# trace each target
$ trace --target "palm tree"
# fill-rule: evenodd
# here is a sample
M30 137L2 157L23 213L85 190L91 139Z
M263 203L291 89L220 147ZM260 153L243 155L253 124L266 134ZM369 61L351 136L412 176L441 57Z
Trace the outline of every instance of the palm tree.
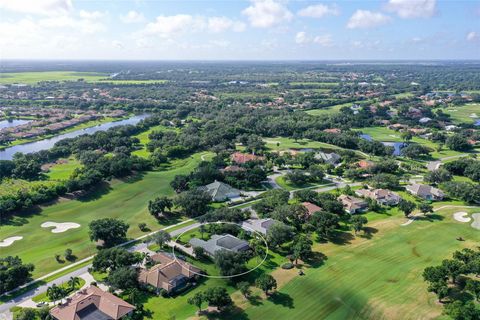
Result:
M69 281L68 282L69 287L70 285L71 291L74 291L77 285L80 285L80 279L77 277L70 277Z
M65 296L65 292L63 288L60 287L55 284L54 283L51 287L47 288L47 297L55 303L57 300L61 299Z

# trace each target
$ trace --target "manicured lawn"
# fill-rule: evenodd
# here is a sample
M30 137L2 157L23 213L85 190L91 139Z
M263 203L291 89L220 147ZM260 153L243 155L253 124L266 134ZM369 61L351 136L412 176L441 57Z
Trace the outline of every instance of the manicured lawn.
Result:
M284 176L280 176L275 180L277 183L279 185L284 189L288 191L310 188L321 187L332 183L329 181L321 181L317 183L308 183L301 185L294 185L285 181L285 180Z
M439 317L443 309L436 301L435 296L427 292L427 285L422 281L421 273L425 267L440 263L442 259L450 257L453 251L466 247L473 247L477 245L480 231L452 219L452 214L461 209L447 209L427 220L418 220L407 226L399 226L406 220L402 217L395 216L369 224L375 232L371 240L358 236L354 239L344 236L344 241L351 242L346 244L317 244L315 249L327 255L324 265L319 264L305 270L305 276L296 276L280 288L281 303L276 299L263 300L256 306L246 303L245 314L239 315L237 319L408 319L429 319ZM285 270L275 270L272 274L280 279ZM466 241L460 242L455 239L459 236L465 237ZM479 212L479 210L462 210L461 211Z
M278 151L284 151L290 149L302 149L306 148L319 149L321 148L326 149L342 149L336 146L325 143L314 141L307 139L298 139L296 143L294 139L279 137L275 137L273 138L264 138L263 141L265 142L268 149Z
M169 183L176 174L186 174L194 169L200 161L201 155L206 155L210 153L199 153L189 158L175 161L168 170L161 171L147 172L142 176L112 182L98 188L96 192L82 199L76 200L63 200L51 205L36 209L32 209L14 217L0 227L0 233L2 239L14 236L24 236L22 240L17 241L9 247L2 248L1 256L12 255L18 255L26 262L35 263L34 278L63 267L66 263L60 264L55 261L54 254L63 254L66 248L70 248L79 260L95 253L96 249L94 244L88 238L88 223L94 219L109 217L122 219L131 225L127 236L133 238L144 234L138 227L138 223L143 222L152 230L157 230L164 226L178 222L184 218L180 217L160 223L148 213L147 206L148 201L159 195L174 195ZM79 223L82 227L69 230L63 233L51 233L50 229L40 228L41 224L46 221Z
M148 137L151 132L156 131L178 131L178 129L167 127L161 125L150 128L149 130L143 132L138 135L134 136L139 139L142 148L133 152L132 154L142 157L147 158L150 154L146 147L147 143L151 140Z
M74 171L76 169L82 167L82 166L78 160L77 160L73 157L72 157L68 159L59 159L67 162L53 165L46 174L50 180L67 180L71 175Z
M480 120L480 103L469 103L459 106L452 106L443 109L444 112L450 115L453 121L457 123L471 123L477 121L475 120ZM478 117L471 117L471 115L475 115Z
M305 112L313 116L326 115L339 112L342 107L350 107L355 104L358 103L367 103L370 101L364 100L360 101L357 101L346 103L335 105L328 107L316 109L313 109Z
M311 87L334 87L339 86L339 83L335 82L289 82L290 86L295 87L299 87L301 88L302 86Z

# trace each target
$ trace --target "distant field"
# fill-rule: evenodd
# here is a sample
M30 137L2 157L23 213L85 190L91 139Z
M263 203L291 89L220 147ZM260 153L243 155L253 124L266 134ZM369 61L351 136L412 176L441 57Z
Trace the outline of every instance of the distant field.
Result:
M454 121L458 123L471 123L477 121L475 120L480 120L480 103L470 103L460 106L453 106L443 109L445 113L449 114ZM471 117L471 115L475 115L478 117Z
M156 131L178 131L178 129L167 127L160 125L153 127L146 131L141 133L141 134L134 136L140 140L140 144L142 145L142 149L137 150L131 153L133 154L141 157L146 158L150 155L150 152L146 149L146 145L150 140L148 137L151 132Z
M225 99L229 98L236 99L251 99L251 100L259 98L267 98L274 99L280 96L279 95L278 93L260 92L217 92L213 94L219 98Z
M338 112L343 107L348 107L352 106L355 102L350 102L348 103L347 103L335 105L328 107L316 109L313 109L305 112L313 116L326 115Z
M413 97L413 93L407 92L403 93L401 93L393 95L395 98L399 99L404 98Z
M11 84L15 83L28 84L35 84L42 81L78 81L80 78L87 82L101 82L119 84L143 84L162 83L166 83L168 80L116 80L108 78L110 75L106 73L86 72L64 71L48 71L44 72L30 72L8 73L0 73L0 84Z
M102 79L108 78L108 74L88 72L60 71L50 71L46 72L30 72L8 73L0 73L0 84L10 84L14 83L33 84L43 81L75 81L81 79L83 79L90 82L94 81L98 81Z
M334 87L339 85L339 83L335 82L290 82L289 85L293 87L300 87L304 86L313 87Z
M325 143L314 141L307 139L298 139L296 143L294 139L280 137L276 137L274 138L264 138L263 140L266 144L267 148L271 150L282 151L290 149L295 149L310 148L317 149L321 148L328 149L342 149L336 146Z

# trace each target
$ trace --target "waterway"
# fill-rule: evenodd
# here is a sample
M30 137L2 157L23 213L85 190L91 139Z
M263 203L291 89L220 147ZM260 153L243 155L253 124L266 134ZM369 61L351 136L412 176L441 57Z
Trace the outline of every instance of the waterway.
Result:
M4 120L0 121L0 129L1 129L18 126L24 124L31 122L31 120L13 119L11 120Z
M124 125L134 125L149 116L148 114L144 114L140 115L137 115L127 119L105 123L99 125L78 130L62 134L49 138L33 142L31 142L6 148L0 151L0 160L11 160L14 154L18 152L26 154L40 151L49 149L53 147L55 143L61 140L69 138L73 138L81 135L88 134L92 134L99 131L104 131L117 126Z

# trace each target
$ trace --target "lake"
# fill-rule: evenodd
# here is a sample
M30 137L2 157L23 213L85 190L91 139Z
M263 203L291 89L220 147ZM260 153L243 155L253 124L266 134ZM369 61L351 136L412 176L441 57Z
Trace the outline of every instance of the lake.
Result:
M31 122L31 120L12 119L13 120L4 120L0 121L0 129L1 129L18 126L24 124Z
M95 126L78 130L55 136L54 137L37 141L14 146L3 149L5 150L0 150L0 160L11 160L14 154L18 152L23 153L31 153L49 149L53 147L55 143L61 140L68 138L73 138L85 134L92 134L99 131L104 131L117 126L124 125L134 125L149 116L148 114L144 114L140 115L137 115L127 119L105 123Z

